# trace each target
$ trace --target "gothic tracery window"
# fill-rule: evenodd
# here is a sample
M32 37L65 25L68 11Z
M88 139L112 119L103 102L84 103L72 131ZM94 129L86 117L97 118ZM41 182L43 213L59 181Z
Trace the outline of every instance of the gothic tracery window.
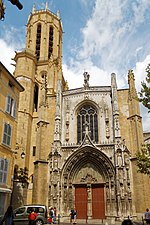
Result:
M98 143L98 118L97 111L93 106L89 105L85 105L81 107L77 115L77 143L81 143L83 141L85 134L85 127L88 126L88 129L89 135L91 139L94 143Z

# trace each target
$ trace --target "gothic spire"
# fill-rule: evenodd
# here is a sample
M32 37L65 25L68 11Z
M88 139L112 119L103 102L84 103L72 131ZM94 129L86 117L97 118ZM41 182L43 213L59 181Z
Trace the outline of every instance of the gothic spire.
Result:
M35 13L36 9L35 4L33 4L32 13Z
M128 77L129 91L129 97L130 101L132 99L137 99L137 97L138 99L136 90L135 86L135 82L133 70L129 70L128 73Z

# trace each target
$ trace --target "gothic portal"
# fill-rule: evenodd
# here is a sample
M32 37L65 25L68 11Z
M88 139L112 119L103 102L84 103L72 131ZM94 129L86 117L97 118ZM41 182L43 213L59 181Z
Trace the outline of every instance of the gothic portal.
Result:
M137 97L134 80L134 75L132 69L128 73L128 89L117 90L116 74L112 73L110 77L111 82L110 86L90 86L90 76L88 72L84 72L83 86L76 89L69 89L62 72L62 36L63 32L59 12L56 15L49 11L47 4L45 10L36 10L34 7L27 23L26 38L26 46L24 50L16 53L15 59L16 67L14 75L26 90L20 94L20 99L18 117L17 144L25 151L25 159L17 159L16 164L20 167L27 167L29 171L29 184L23 190L23 196L22 204L29 203L45 204L48 206L56 206L61 215L65 216L72 207L76 207L79 219L106 219L110 218L117 219L130 215L135 216L144 211L147 206L148 200L144 188L148 187L148 182L145 176L137 173L136 162L136 152L140 150L143 137L142 122Z

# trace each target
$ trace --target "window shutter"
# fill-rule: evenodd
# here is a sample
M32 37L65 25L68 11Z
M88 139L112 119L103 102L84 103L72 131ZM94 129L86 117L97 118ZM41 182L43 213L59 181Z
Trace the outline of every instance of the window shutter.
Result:
M16 101L14 99L13 104L13 117L16 118Z
M7 96L7 101L6 112L10 113L11 109L11 97L9 96Z
M4 130L3 139L3 143L6 144L10 146L11 134L11 130L12 128L10 124L5 123L4 126Z
M5 183L6 185L8 170L8 160L0 158L0 183Z

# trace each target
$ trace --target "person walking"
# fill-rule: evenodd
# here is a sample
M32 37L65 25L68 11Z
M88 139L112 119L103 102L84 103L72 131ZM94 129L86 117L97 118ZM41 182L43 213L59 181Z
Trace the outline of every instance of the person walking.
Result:
M74 209L72 208L70 212L70 223L72 224L74 220Z
M146 224L150 224L150 213L148 208L147 207L145 214L145 218Z
M12 206L8 206L7 211L6 211L2 220L0 224L4 224L3 223L5 220L5 225L13 225L14 224L13 219L14 219L14 215Z
M56 224L57 211L55 206L54 208L53 211L54 209L54 214L53 223Z
M50 209L50 210L49 214L51 219L52 224L54 221L54 210L52 206Z
M76 224L77 214L77 212L75 208L74 211L74 217L73 224Z
M35 222L38 215L34 210L34 208L32 208L30 214L29 213L28 218L29 222L28 225L35 225L36 223Z

